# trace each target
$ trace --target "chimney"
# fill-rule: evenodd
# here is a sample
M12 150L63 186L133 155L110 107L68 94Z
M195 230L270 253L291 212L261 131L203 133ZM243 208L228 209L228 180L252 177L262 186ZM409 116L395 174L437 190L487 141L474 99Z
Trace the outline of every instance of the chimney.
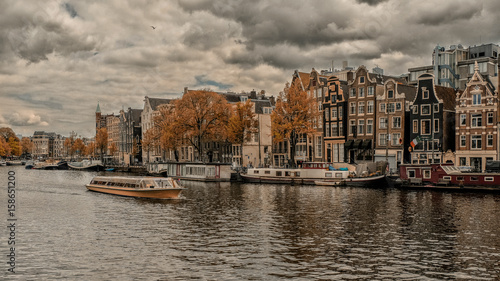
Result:
M186 94L188 91L188 87L184 87L184 93L182 94Z

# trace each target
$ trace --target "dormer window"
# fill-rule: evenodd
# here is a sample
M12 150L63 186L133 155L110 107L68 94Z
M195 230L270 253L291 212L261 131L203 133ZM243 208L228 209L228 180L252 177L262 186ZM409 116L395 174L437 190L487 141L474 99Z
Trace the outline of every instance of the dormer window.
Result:
M480 105L481 103L481 94L473 94L472 96L473 100L472 98L472 104L475 105Z
M423 92L423 99L428 99L429 97L429 92L430 91L426 90L424 91Z
M246 102L248 99L249 98L245 96L241 96L240 98L241 102Z
M366 77L363 76L359 77L359 82L360 84L364 84L365 82L365 78Z
M394 97L394 91L392 90L388 90L388 94L387 94L389 99L395 98Z

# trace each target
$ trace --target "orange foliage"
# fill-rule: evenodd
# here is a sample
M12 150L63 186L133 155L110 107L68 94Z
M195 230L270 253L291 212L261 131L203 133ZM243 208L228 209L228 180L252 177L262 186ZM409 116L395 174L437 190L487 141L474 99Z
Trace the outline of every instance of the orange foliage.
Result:
M250 141L252 134L258 132L258 120L255 119L256 115L253 110L253 104L250 99L245 102L246 103L238 102L234 108L229 119L228 126L227 130L228 140L233 143L242 144L246 141Z
M32 141L27 137L23 137L21 140L22 153L25 154L31 153L33 149L34 145Z
M106 128L102 128L98 130L98 131L95 138L95 143L96 149L98 149L101 155L101 159L102 161L102 157L107 147L108 143L108 133Z
M204 144L207 142L221 140L226 138L226 128L229 117L230 108L225 99L220 95L214 92L206 90L191 91L183 95L181 99L175 101L175 109L177 113L177 122L176 127L179 131L184 133L184 137L196 148L201 158L204 156L203 151Z
M287 84L283 92L281 92L277 100L275 109L271 115L271 119L272 125L271 129L274 142L288 141L290 144L291 160L294 165L295 149L299 136L305 134L310 134L314 132L314 125L319 116L319 111L316 99L301 88L300 84L296 83L291 86Z

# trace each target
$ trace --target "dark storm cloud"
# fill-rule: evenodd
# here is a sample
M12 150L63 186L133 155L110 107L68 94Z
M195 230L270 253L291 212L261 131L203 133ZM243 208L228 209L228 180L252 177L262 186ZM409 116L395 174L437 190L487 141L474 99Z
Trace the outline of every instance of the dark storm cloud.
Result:
M389 1L387 0L357 0L358 3L363 3L367 4L371 6L375 6L383 2Z
M430 6L432 7L424 6L423 8L427 7L430 8L418 14L415 18L415 22L421 24L433 26L436 25L448 24L453 23L459 21L464 21L470 20L475 16L479 16L483 10L483 6L481 2L467 1L454 1L447 3L441 3Z
M39 93L35 94L29 93L25 93L21 94L16 94L14 97L19 100L22 101L29 103L36 107L44 107L50 109L57 110L61 110L63 109L63 105L52 97L48 96L48 94L43 94Z

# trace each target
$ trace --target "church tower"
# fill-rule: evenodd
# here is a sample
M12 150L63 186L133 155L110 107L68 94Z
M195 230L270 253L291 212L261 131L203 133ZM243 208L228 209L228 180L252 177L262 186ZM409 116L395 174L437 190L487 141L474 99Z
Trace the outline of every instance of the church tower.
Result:
M101 128L101 112L99 104L99 102L98 102L95 114L96 114L96 133L97 135L97 131Z

